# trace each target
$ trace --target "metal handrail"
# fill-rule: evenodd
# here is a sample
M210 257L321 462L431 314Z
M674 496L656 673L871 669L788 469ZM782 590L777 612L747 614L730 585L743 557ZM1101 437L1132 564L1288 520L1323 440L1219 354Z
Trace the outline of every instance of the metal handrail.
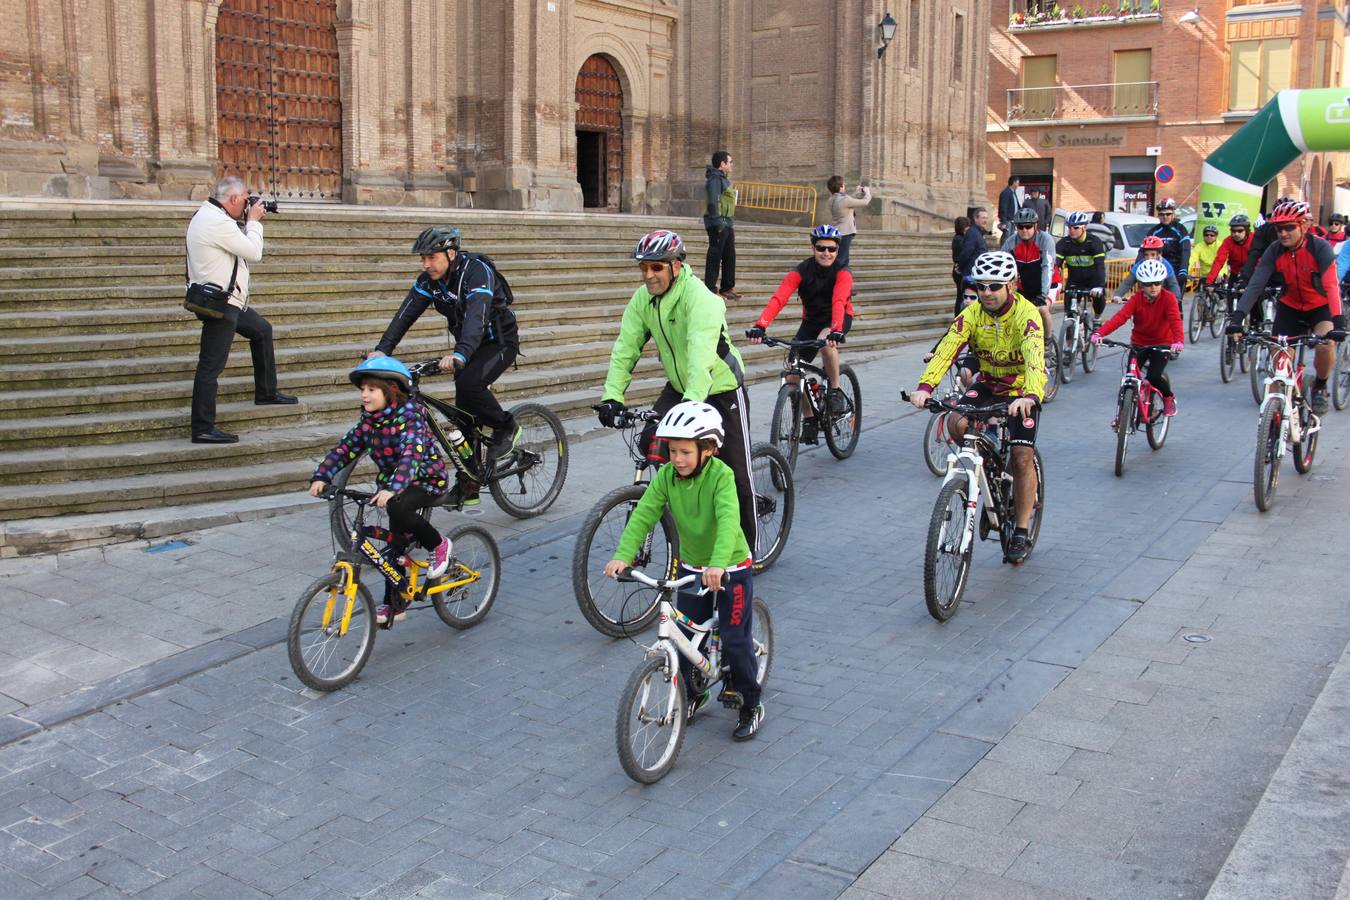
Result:
M811 223L815 221L818 197L817 189L809 186L747 181L740 181L735 184L738 194L736 202L739 208L756 209L785 212L797 214L809 214Z

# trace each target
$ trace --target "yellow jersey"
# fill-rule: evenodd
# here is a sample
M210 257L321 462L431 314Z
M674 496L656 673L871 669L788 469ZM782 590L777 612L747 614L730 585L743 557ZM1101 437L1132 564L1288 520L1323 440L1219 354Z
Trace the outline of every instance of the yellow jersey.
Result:
M940 383L964 344L980 361L979 379L988 384L995 393L1012 397L1029 396L1040 402L1043 398L1047 380L1042 319L1038 308L1014 291L1012 305L1000 316L991 315L977 302L971 304L953 320L948 332L939 343L929 364L920 380L920 388L930 391Z

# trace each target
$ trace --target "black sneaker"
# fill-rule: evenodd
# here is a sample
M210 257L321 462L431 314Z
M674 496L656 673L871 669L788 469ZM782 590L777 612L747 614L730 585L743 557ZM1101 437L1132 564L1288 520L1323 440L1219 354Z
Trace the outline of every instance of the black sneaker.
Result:
M753 738L759 729L764 719L764 707L762 702L752 707L742 707L737 725L733 733L734 741L744 741Z
M697 694L693 699L689 701L687 709L687 719L692 721L696 713L709 703L712 695L710 689L704 689L701 693Z
M1023 563L1029 554L1030 550L1030 542L1028 537L1025 533L1015 532L1010 541L1007 555L1008 561L1014 565L1019 565Z
M1311 395L1310 405L1313 413L1319 416L1326 415L1329 409L1328 392L1324 386L1323 388L1314 388Z
M495 430L487 446L487 456L489 465L507 454L514 448L522 433L521 428L513 422L508 426Z
M804 445L816 445L818 442L818 424L815 416L804 418L802 425L800 443Z
M842 390L838 388L829 388L826 393L826 403L828 411L832 414L836 415L840 415L847 411L848 405L846 396Z
M479 490L476 484L471 487L466 487L464 482L457 481L455 485L446 493L440 503L441 506L453 508L460 507L477 506L481 503L479 495Z

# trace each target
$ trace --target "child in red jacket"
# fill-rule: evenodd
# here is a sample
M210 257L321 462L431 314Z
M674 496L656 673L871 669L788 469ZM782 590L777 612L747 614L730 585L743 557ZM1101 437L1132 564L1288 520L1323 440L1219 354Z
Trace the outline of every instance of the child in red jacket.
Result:
M1090 340L1095 344L1129 320L1135 320L1130 340L1133 347L1170 346L1171 353L1179 353L1184 347L1183 327L1177 298L1162 286L1168 274L1165 267L1159 260L1145 260L1136 267L1135 273L1138 289L1126 302L1123 308L1103 324L1091 336ZM1167 351L1154 350L1137 353L1141 366L1145 368L1147 381L1160 391L1164 399L1164 411L1167 416L1176 415L1177 407L1169 380L1164 373L1170 355Z

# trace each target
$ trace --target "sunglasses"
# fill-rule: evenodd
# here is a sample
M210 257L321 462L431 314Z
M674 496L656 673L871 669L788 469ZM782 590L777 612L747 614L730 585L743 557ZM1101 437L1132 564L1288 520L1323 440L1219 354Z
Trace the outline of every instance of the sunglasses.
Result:
M1160 217L1164 215L1175 215L1175 212L1172 210L1161 210L1157 213Z
M1038 227L1034 224L1019 224L1015 227L1019 230L1029 230Z
M976 291L982 293L989 293L996 292L1006 287L1005 283L976 283L972 285Z
M670 264L662 262L639 262L638 267L642 273L655 272L659 272L664 270Z
M837 245L830 245L816 244L812 246L816 252L827 253L837 253L839 249Z
M1278 233L1288 233L1297 230L1299 226L1293 222L1288 224L1279 224L1275 226Z
M973 293L964 293L961 295L961 299L967 301L973 301L977 299L977 294Z

